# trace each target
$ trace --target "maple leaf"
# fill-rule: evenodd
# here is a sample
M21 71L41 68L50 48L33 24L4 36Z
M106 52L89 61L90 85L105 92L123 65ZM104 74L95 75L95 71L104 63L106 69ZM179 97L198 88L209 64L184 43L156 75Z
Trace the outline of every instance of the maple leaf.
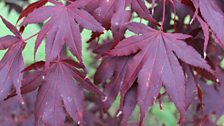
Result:
M36 125L40 125L42 124L51 126L64 125L64 121L67 113L71 116L75 122L83 126L83 105L84 99L83 92L81 86L101 96L104 96L104 94L94 86L91 83L83 74L75 69L76 67L81 68L76 62L70 59L64 59L58 62L51 62L48 71L44 71L45 62L42 61L32 64L24 69L23 71L35 70L24 77L22 82L21 93L24 94L31 92L38 89L37 104L36 102L35 116L36 120L35 121ZM8 98L15 96L15 91L13 91Z
M64 120L66 115L66 111L72 117L75 122L82 125L83 121L83 105L84 97L83 92L77 80L73 79L73 72L70 67L65 64L61 63L55 63L50 67L48 72L46 75L44 84L42 84L39 90L37 98L36 111L35 109L36 120L36 124L38 125L43 124L51 126L60 126L64 124Z
M103 25L106 29L110 28L110 24L112 16L114 15L116 6L117 6L116 1L117 0L108 0L110 1L101 0L99 3L99 7L95 9L93 14L96 19L103 24Z
M107 98L104 102L104 107L107 111L109 108L113 103L117 96L119 92L124 79L127 67L126 63L127 64L130 60L130 57L108 57L103 60L101 64L98 68L94 76L94 82L97 84L103 83L104 87L104 94L105 94ZM110 80L110 81L108 84L107 81Z
M39 0L39 1L32 3L28 6L21 12L19 17L18 18L17 22L20 20L24 17L25 17L34 10L44 5L49 1L47 0Z
M23 41L22 38L22 37L19 32L16 28L15 26L14 26L4 18L1 16L0 17L5 25L14 35L7 35L3 37L0 38L0 50L4 50L10 48L10 47L14 48L12 46L17 43L19 43ZM9 51L7 51L8 56L9 55ZM13 50L12 48L11 50Z
M145 19L154 24L158 25L158 24L155 19L152 18L149 11L146 6L144 1L142 0L121 0L115 1L117 0L107 0L109 1L102 0L101 2L100 0L99 6L94 12L94 16L101 22L103 23L106 28L110 27L111 19L113 18L113 14L114 15L120 16L116 14L120 11L122 10L125 11L124 5L126 8L127 6L131 6L132 8L140 17Z
M93 31L97 31L101 32L105 30L104 29L89 13L82 9L76 8L74 6L75 2L67 6L62 5L61 3L57 3L53 6L44 6L39 8L35 10L26 17L21 24L21 25L25 25L29 24L42 22L50 18L46 24L43 27L37 37L36 43L35 46L35 54L44 37L46 37L46 59L47 61L51 61L57 57L65 43L68 47L72 54L76 56L81 63L82 61L82 56L81 52L82 46L80 31L80 26L87 28Z
M2 21L5 25L15 36L16 37L20 39L22 39L22 38L19 32L16 27L5 19L4 17L0 16L0 17L2 20Z
M153 19L151 15L149 10L148 9L145 4L145 1L141 0L132 0L132 4L131 4L133 9L138 15L138 16L147 20L151 23L157 25L159 25L155 19Z
M134 83L132 87L130 89L126 94L125 97L124 105L122 109L123 110L121 110L117 112L122 112L122 116L120 124L120 126L126 126L129 118L134 110L136 106L137 102L137 83Z
M10 35L6 35L6 36L0 38L0 50L4 50L8 48L20 40L20 39L14 36Z
M7 96L9 92L12 88L16 88L17 94L20 95L20 91L22 76L24 75L20 72L23 70L24 64L23 65L22 51L25 45L25 44L21 42L22 43L15 44L11 46L4 56L0 62L0 73L1 77L0 82L0 100L2 100Z
M108 110L111 106L116 98L120 90L120 88L123 82L127 68L127 66L126 64L130 61L131 57L132 56L124 57L116 57L111 56L113 57L109 57L103 58L103 59L100 65L97 69L94 76L94 83L97 84L102 84L104 89L104 93L107 98L103 102L103 108L106 110ZM114 44L113 42L109 40L105 40L103 44L93 50L93 52L97 54L98 55L102 55L106 52L110 50Z
M115 56L113 57L108 57L104 58L97 70L94 76L94 82L97 84L103 84L104 89L104 93L107 98L108 99L103 100L103 109L107 111L112 105L121 90L121 88L120 88L123 84L124 79L127 71L127 65L130 60L133 56L125 56L119 57ZM133 85L131 89L130 88L125 96L125 98L124 105L120 108L118 109L116 117L122 115L120 125L123 126L127 125L128 120L137 103L137 92L136 94L137 88L136 88L137 83ZM94 52L100 55L110 50L114 43L110 41L105 41L104 44L94 50Z
M125 0L118 0L120 1L116 1L117 5L116 7L116 11L112 17L111 20L111 28L113 35L114 41L114 45L118 44L116 43L118 42L124 38L124 34L126 30L126 27L125 26L127 22L131 19L131 13L130 11L126 11L125 8Z
M223 98L224 94L223 92L224 86L223 84L224 82L223 70L222 70L219 68L217 68L217 73L220 80L220 85L218 85L218 86L214 84L210 85L207 85L204 81L200 81L200 85L201 85L204 97L203 98L204 109L203 113L208 115L213 113L214 114L216 115L216 120L217 120L223 115L224 111L223 106L224 104L222 100L219 99Z
M29 93L39 88L39 86L43 83L45 78L45 74L43 70L40 68L44 68L43 67L45 63L44 61L41 61L34 63L30 65L24 69L23 69L22 73L26 72L25 76L24 74L21 84L22 82L21 90L21 94L24 94ZM16 92L16 90L13 90L9 93L8 97L3 100L8 100L8 99L17 95ZM32 70L36 70L35 71L29 72L27 72Z
M178 60L182 60L184 62L193 66L202 68L213 73L212 69L210 67L206 62L192 47L187 45L183 40L191 36L179 33L163 33L162 31L158 31L140 23L131 23L126 27L133 32L142 35L136 35L123 40L112 50L108 54L115 56L125 56L137 53L133 58L128 65L127 71L125 76L124 83L121 88L121 103L123 102L125 94L138 76L138 96L137 101L140 106L141 110L141 115L140 124L142 121L144 116L147 109L150 104L151 106L158 95L162 84L164 85L166 89L168 94L175 104L177 108L180 112L180 122L183 121L184 114L186 106L185 103L185 80L184 73Z
M16 88L16 92L20 97L21 98L20 90L21 84L21 82L23 75L21 72L24 66L23 62L22 51L25 46L25 44L18 30L9 22L2 17L0 17L5 25L15 36L11 35L3 36L5 37L0 38L0 49L8 49L3 58L1 59L0 64L0 77L1 75L0 84L0 100L3 100L8 94L11 89Z
M24 96L24 100L27 104L27 106L25 106L19 103L17 99L16 101L16 98L10 99L6 101L2 102L1 101L0 108L0 118L1 120L0 125L3 126L19 126L17 125L25 126L29 126L34 125L34 117L30 114L32 114L33 108L35 101L35 91L34 93ZM16 117L16 121L15 119Z
M202 90L199 84L197 79L193 73L193 71L191 67L183 63L182 64L185 74L186 79L185 84L185 90L186 88L185 95L185 100L186 108L188 108L194 100L195 97L196 99L196 95L199 100L201 104L202 103L203 95Z
M84 116L84 125L87 126L114 126L118 124L118 122L117 118L113 116L108 112L103 112L102 109L101 102L101 98L100 100L97 96L91 95L89 95L85 97L86 101L93 103L90 106L90 104L85 107L89 110L87 111L85 111ZM106 115L106 116L102 118L102 115Z
M187 110L186 115L186 119L183 123L182 122L180 126L217 126L209 116L205 115L204 115L199 111L197 109L197 104L193 104L191 108Z
M200 9L201 14L204 19L210 27L215 38L217 43L223 48L224 48L224 35L222 31L224 27L224 13L219 6L218 6L216 1L214 0L190 0L193 2L194 6L196 9L196 14L198 13L197 10ZM204 32L205 27L204 24L201 23ZM205 37L209 37L207 32L205 32Z
M101 22L104 27L108 30L111 29L113 34L113 39L114 37L115 44L119 41L124 38L124 33L126 29L125 25L131 18L131 12L125 10L126 4L130 4L130 0L112 0L106 1L102 0L99 2L99 6L94 10L93 14L96 19L100 22ZM103 34L104 33L93 32L91 37L90 40L87 41L90 42L96 38Z
M131 17L131 11L124 9L127 7L131 6L134 11L142 18L146 19L147 20L151 23L156 25L160 25L156 22L156 20L152 18L146 6L144 1L140 0L111 0L107 1L103 0L99 3L99 7L95 9L94 13L93 13L97 20L101 22L106 29L107 29L111 28L113 35L114 41L115 41L114 45L116 45L118 41L122 40L124 38L124 34L126 29L125 25L130 21ZM91 37L90 41L100 36L103 33L96 33L94 32Z
M57 126L64 125L64 121L67 114L68 113L77 124L83 125L83 106L84 96L81 87L82 86L91 91L101 96L105 95L95 87L96 86L91 85L89 80L84 78L85 76L80 72L75 69L75 66L79 66L75 61L68 59L64 59L58 62L52 62L47 72L43 72L45 64L43 61L32 64L24 69L23 71L36 70L32 72L25 76L22 82L21 93L24 94L31 92L38 89L37 104L36 102L35 116L36 120L35 121L36 125L44 125ZM8 98L15 96L15 91L13 91Z

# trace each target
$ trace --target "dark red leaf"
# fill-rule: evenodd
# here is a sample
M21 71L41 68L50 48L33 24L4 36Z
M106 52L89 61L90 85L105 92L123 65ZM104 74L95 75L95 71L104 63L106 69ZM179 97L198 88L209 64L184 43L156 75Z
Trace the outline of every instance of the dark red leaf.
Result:
M17 37L10 35L6 35L8 36L1 37L0 40L0 50L4 50L10 47L14 44L18 42L20 39Z
M21 92L21 94L24 94L29 93L33 91L37 90L44 81L45 80L45 76L43 72L44 71L37 71L39 70L29 73L27 74L29 75L24 75L24 77L22 81ZM5 100L9 100L8 99L17 95L15 90L13 91L9 94L7 98L3 99Z
M36 62L30 65L25 68L24 68L23 72L26 72L32 70L37 70L44 67L45 63L45 61L40 61Z
M118 42L124 38L124 34L126 30L126 26L125 26L127 23L131 18L131 13L130 11L126 11L125 8L125 0L119 0L115 3L117 3L116 10L116 11L112 17L111 22L111 29L113 34L114 42L115 42L114 45L118 44L116 43Z
M220 100L224 95L223 91L224 87L224 81L223 72L222 70L218 70L218 73L220 81L220 86L214 85L214 84L212 85L208 85L205 83L201 81L200 83L203 91L204 96L203 98L204 108L205 106L204 111L204 113L208 115L212 113L214 113L216 116L217 121L222 115L223 115L224 111L223 107L224 103L222 100Z
M0 17L1 18L3 22L7 27L16 37L21 38L21 36L19 32L16 27L9 22L1 16Z
M121 109L122 114L122 118L120 124L121 126L125 126L128 125L128 120L135 108L137 103L137 84L136 82L127 93L125 97L124 106L122 111Z
M215 0L192 0L196 9L199 8L202 16L209 25L213 33L215 38L216 38L216 42L223 48L224 48L224 36L222 31L224 28L224 12L220 9ZM207 34L206 35L205 33L206 37L208 37ZM203 26L202 24L202 28L204 28Z
M65 116L67 111L69 115L70 115L75 122L81 125L83 125L83 105L84 105L83 101L84 99L83 92L78 82L74 79L73 78L71 69L62 63L55 63L50 67L48 72L46 75L45 79L44 84L41 85L37 98L36 111L35 109L36 121L36 125L42 125L55 126L59 126L64 125Z
M135 12L139 15L139 17L143 18L147 20L151 23L157 25L159 25L155 19L153 19L148 8L146 6L144 2L144 0L132 0L132 7Z
M29 14L34 10L44 5L49 1L47 0L39 0L39 1L32 3L28 6L21 12L19 17L17 21L17 22L23 18L24 17L28 16L28 14Z
M99 4L99 7L98 8L94 10L94 16L98 21L102 23L105 28L108 29L110 28L110 21L115 11L116 4L116 0L108 0L110 1L105 0L101 0Z
M0 83L0 100L2 100L7 97L12 88L16 88L16 93L21 96L21 91L20 91L22 76L23 78L23 73L21 73L24 67L22 53L22 51L25 45L23 42L21 42L16 44L15 44L10 47L0 62L0 78L1 76Z
M165 33L158 31L139 23L132 23L128 25L128 29L138 34L143 34L130 37L120 42L114 49L110 51L110 54L116 56L125 56L137 53L133 58L128 65L126 77L124 80L124 83L121 88L121 101L123 100L124 96L136 78L138 77L138 103L141 109L141 121L148 107L148 106L152 105L154 100L158 96L162 83L166 89L168 94L175 104L181 115L180 118L180 123L183 119L186 106L185 101L185 79L183 71L181 66L178 60L179 59L190 65L202 68L213 73L212 69L210 67L202 57L191 47L186 44L183 40L190 37L190 36L184 34L176 33Z
M98 68L95 74L94 78L94 82L97 84L101 83L104 84L105 90L104 88L104 92L107 98L104 102L104 106L107 111L111 105L112 105L118 94L120 90L120 88L123 83L123 81L125 77L127 66L128 61L129 63L130 57L109 57L105 59L104 59L101 64ZM106 82L109 81L109 83Z
M71 59L67 58L68 59L63 59L62 62L64 62L76 68L84 68L85 66L80 64L77 62Z
M88 13L85 10L76 8L73 7L72 4L66 6L59 4L57 4L53 6L47 6L41 7L37 9L28 15L24 20L21 25L23 25L42 22L50 18L50 20L44 25L39 34L36 41L35 50L35 54L44 37L46 37L46 57L47 61L51 61L55 59L61 51L62 47L66 44L72 53L74 55L78 58L80 62L82 62L82 58L81 51L82 45L79 26L81 26L92 30L93 31L97 31L101 32L104 31L104 28Z

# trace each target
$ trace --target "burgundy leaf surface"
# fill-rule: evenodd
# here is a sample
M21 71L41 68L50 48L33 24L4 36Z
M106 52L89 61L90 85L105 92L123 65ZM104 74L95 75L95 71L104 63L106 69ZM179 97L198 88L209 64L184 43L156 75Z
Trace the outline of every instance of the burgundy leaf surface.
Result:
M0 64L0 77L1 75L0 84L0 100L2 100L7 97L10 91L15 88L16 89L16 93L21 97L21 93L20 89L21 85L21 81L23 77L23 74L21 73L24 67L22 53L23 48L24 50L25 44L19 32L14 25L13 25L5 19L2 16L1 18L2 20L5 25L15 36L11 35L3 36L5 37L0 38L0 45L1 49L8 49L3 58L1 59Z
M48 72L45 78L45 81L41 86L38 93L35 113L36 117L36 124L39 125L41 124L53 126L60 126L64 124L64 120L66 115L66 111L72 117L74 121L82 125L83 123L83 101L84 99L83 92L78 82L74 79L73 78L73 73L70 68L66 65L62 63L55 63L50 67Z
M20 30L0 15L3 24L12 33L0 36L0 50L6 51L0 61L0 126L72 126L76 125L87 126L137 126L150 125L155 122L159 125L166 125L163 119L154 115L154 103L159 102L161 111L167 107L165 103L174 103L176 108L173 116L180 119L178 123L168 117L164 117L171 122L183 126L215 126L222 122L221 118L224 114L224 107L223 96L224 88L223 83L224 55L223 51L224 45L224 0L36 0L29 4L29 0L2 0L10 9L14 8L19 14L17 22L21 21ZM34 37L34 62L23 63L23 54L28 55L24 50ZM37 62L37 51L44 41L45 59ZM33 29L25 26L37 23L41 30L37 33L32 33ZM29 30L27 38L23 39L27 34L25 30ZM162 116L167 113L163 111ZM159 118L157 122L154 117ZM91 37L87 33L92 33Z
M201 14L210 27L215 38L217 43L223 48L224 48L224 35L222 31L222 30L224 27L224 13L221 9L216 1L217 0L192 0L196 9L200 9ZM208 34L205 34L206 37L208 37ZM203 28L204 28L203 24L202 27Z
M20 90L22 77L23 77L22 71L24 66L23 62L22 51L24 47L24 43L20 42L20 43L12 45L6 53L0 62L0 71L1 79L0 86L1 84L0 91L0 99L3 100L8 94L11 89L16 88L17 93L19 96L21 92Z
M133 58L128 65L127 75L121 88L122 88L121 96L122 98L132 84L134 80L138 77L138 103L141 109L141 119L143 118L145 113L147 109L153 102L158 95L160 90L160 86L164 85L170 97L174 102L181 115L179 120L182 121L184 114L186 106L185 101L185 79L183 71L180 64L178 60L179 59L188 64L205 69L212 72L210 67L193 48L187 45L183 40L191 36L183 34L177 33L165 33L158 31L139 23L132 23L128 25L128 29L138 34L143 34L130 37L120 42L115 48L116 49L111 50L109 54L117 56L125 56L137 53Z
M57 57L61 50L64 45L65 44L66 44L74 56L75 54L81 63L82 61L82 56L81 52L82 46L80 31L80 26L90 29L93 31L97 31L102 32L104 29L89 13L82 9L74 8L73 5L74 3L67 6L62 5L61 3L57 3L56 5L52 6L47 6L41 7L35 10L27 16L24 20L21 25L25 25L35 23L39 23L44 21L50 18L50 20L44 25L39 34L36 41L35 48L35 54L37 50L37 49L41 43L45 36L46 38L46 57L47 61L51 61Z

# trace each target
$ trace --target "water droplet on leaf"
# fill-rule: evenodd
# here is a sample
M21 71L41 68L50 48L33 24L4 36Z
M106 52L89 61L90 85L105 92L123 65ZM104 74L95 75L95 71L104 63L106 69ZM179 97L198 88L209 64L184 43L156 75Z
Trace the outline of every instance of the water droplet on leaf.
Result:
M68 102L71 102L72 100L72 98L71 97L67 97Z
M102 102L106 102L108 98L106 95L102 100Z
M121 110L117 113L116 117L119 117L123 112Z
M20 103L23 105L25 105L25 102L23 101Z
M220 83L220 81L217 77L216 82L219 83Z
M205 60L207 56L207 53L205 51L203 55L204 57Z

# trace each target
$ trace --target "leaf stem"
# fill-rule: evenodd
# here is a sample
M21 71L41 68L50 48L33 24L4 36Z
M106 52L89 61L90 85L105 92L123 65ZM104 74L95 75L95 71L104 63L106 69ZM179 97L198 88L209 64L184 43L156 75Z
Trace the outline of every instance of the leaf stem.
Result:
M27 41L35 36L39 34L39 32L35 33L35 34L28 37L29 38L24 39L24 42Z
M165 15L166 7L165 2L166 4L166 0L163 0L163 14L162 21L161 25L160 30L163 31L163 27L165 19Z
M173 7L174 11L174 30L176 33L177 29L177 22L176 18L177 18L176 8L173 0L169 0L171 3Z

